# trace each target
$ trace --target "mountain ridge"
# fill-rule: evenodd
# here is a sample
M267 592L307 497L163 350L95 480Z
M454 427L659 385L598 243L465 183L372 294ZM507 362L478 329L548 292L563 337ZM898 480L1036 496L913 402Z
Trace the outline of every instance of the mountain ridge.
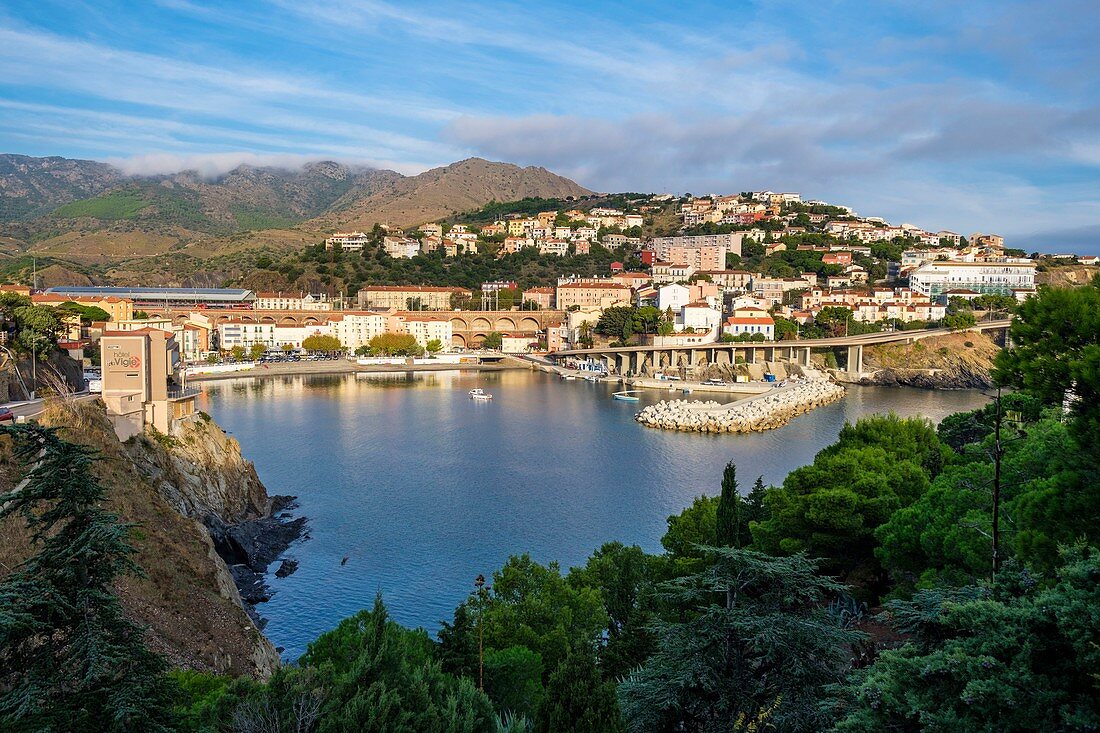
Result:
M162 281L222 267L218 261L247 250L281 253L319 242L326 234L342 229L368 229L377 223L405 228L481 207L491 202L533 197L569 199L592 195L592 191L544 168L469 158L409 176L390 170L324 160L310 161L296 168L242 164L213 177L194 169L151 175L130 175L117 166L94 160L0 154L0 236L6 255L16 259L43 258L91 276L125 273L125 277Z

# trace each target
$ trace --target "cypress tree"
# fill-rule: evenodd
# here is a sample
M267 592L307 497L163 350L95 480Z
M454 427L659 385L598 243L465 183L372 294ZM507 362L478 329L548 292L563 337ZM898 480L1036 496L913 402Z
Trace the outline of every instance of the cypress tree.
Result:
M738 491L738 485L736 479L736 465L732 462L728 462L724 470L721 486L721 492L717 509L716 528L717 545L721 547L741 547L742 501Z
M28 525L37 552L0 583L0 729L7 731L170 731L170 693L163 660L145 647L142 629L124 617L122 607L111 586L121 574L139 574L127 536L131 527L101 507L106 492L91 471L95 451L60 439L53 429L20 425L0 429L14 439L17 457L30 467L19 486L0 496L0 519L18 513Z

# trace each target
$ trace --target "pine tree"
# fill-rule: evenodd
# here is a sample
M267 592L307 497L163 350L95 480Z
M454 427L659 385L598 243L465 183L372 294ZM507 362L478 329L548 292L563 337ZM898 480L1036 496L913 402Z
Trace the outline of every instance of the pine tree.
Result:
M615 687L612 683L602 680L592 655L580 650L574 650L567 656L550 677L544 697L535 716L534 733L619 733L625 731L618 704Z
M20 514L32 532L32 543L39 551L0 583L0 729L7 731L170 731L170 688L164 675L165 661L145 648L142 629L125 617L111 584L122 574L141 574L126 537L131 527L120 522L118 516L104 510L105 491L91 471L94 450L59 439L55 430L34 426L0 427L0 431L13 437L18 457L30 467L21 484L0 497L0 518Z
M745 523L746 527L750 521L764 521L767 517L767 513L764 501L765 496L768 490L763 481L763 476L758 476L751 490L744 500L746 511L746 519Z
M728 462L724 470L721 486L721 492L717 512L716 534L718 546L729 547L741 547L743 513L742 500L739 494L736 478L736 465L732 462Z

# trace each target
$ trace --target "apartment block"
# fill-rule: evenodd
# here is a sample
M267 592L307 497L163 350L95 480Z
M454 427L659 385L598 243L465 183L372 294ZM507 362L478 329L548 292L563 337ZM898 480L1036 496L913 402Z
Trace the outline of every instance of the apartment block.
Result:
M933 299L938 298L948 290L962 289L971 290L981 294L994 294L1023 296L1035 290L1035 264L1031 262L977 262L935 261L923 264L909 274L909 285L913 290Z
M467 299L471 297L471 291L465 288L428 286L400 285L398 286L370 286L359 289L357 297L360 310L392 308L398 310L448 310L452 308L452 298Z
M629 305L631 301L631 289L623 284L606 282L598 283L589 283L575 282L558 285L556 293L556 303L558 309L567 310L572 307L585 308L598 308L603 309L618 305Z

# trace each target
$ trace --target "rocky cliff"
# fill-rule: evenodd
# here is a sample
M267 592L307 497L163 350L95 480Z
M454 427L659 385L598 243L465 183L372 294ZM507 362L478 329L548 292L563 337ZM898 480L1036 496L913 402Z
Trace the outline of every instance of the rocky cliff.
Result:
M168 436L147 435L138 440L128 442L125 447L135 464L154 484L163 497L183 515L201 521L212 514L228 524L268 515L271 502L252 464L243 458L238 442L226 435L208 415L200 412L195 419L178 422Z
M292 543L304 534L304 518L290 520L284 510L292 506L294 497L268 495L252 464L242 457L238 442L230 437L206 414L200 412L193 418L176 423L169 435L149 433L126 443L126 450L138 468L178 512L203 524L219 556L224 560L243 599L245 609L260 628L266 623L254 608L256 604L267 601L270 596L264 577L269 565ZM284 573L297 565L284 564Z
M1049 285L1055 287L1077 287L1088 284L1100 273L1100 266L1075 265L1044 265L1036 272L1036 282L1040 285Z
M923 388L950 389L987 388L992 386L991 373L994 361L1000 348L989 336L974 332L960 332L921 340L911 344L888 344L866 347L864 353L864 370L875 372L873 376L860 381L865 384L913 386Z
M148 629L148 644L176 666L235 675L267 676L278 664L278 654L247 612L232 575L203 521L212 516L222 521L265 517L270 500L250 463L242 458L237 443L223 434L211 420L196 417L170 436L146 435L120 445L99 402L91 403L57 403L40 416L43 424L60 427L63 438L99 449L103 458L94 465L98 476L109 489L110 508L135 526L130 537L146 577L121 579L116 588L129 615ZM18 519L9 518L0 523L0 575L30 554L29 537ZM19 474L5 439L0 439L0 490L8 487Z

